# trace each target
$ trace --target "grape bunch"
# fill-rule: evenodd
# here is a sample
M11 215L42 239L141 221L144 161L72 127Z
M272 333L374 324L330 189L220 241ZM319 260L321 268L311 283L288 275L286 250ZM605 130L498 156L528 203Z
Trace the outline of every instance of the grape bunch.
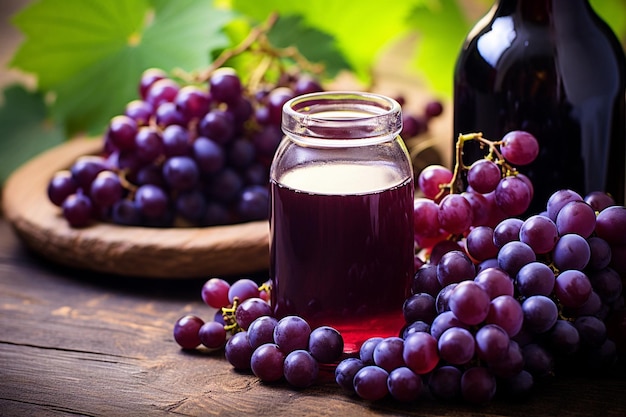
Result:
M363 344L358 357L344 360L336 369L336 379L339 385L365 399L374 400L390 396L401 401L412 401L429 392L432 397L444 400L462 399L472 403L487 403L498 393L520 397L528 394L536 381L558 372L608 371L617 362L618 350L614 339L624 338L624 306L623 285L626 275L623 253L626 246L626 208L615 204L611 197L601 192L591 193L584 198L572 190L556 190L549 199L544 212L523 219L515 217L525 212L532 197L532 185L519 175L512 164L521 165L532 162L538 151L534 138L525 132L514 131L498 142L485 141L480 135L462 135L459 141L479 139L490 150L486 158L467 167L458 164L455 173L442 167L433 167L425 171L419 182L425 197L415 202L416 241L421 242L429 259L416 271L410 296L402 306L406 324L397 338L371 338ZM460 170L465 171L468 188L459 194L452 193L458 185ZM481 202L480 211L473 210L472 200ZM618 325L611 330L613 316Z
M101 155L87 155L78 158L69 169L57 172L49 182L48 195L51 202L62 208L62 213L72 227L83 227L95 220L109 221L116 224L167 227L178 225L209 226L267 219L269 199L267 186L269 166L282 134L280 129L282 105L296 95L323 90L318 81L306 73L281 78L280 82L271 86L261 85L253 91L243 85L239 75L230 68L222 67L211 72L206 82L183 82L159 69L151 68L144 71L139 82L139 98L128 103L123 114L113 117L108 125Z
M321 366L338 362L343 353L344 343L340 333L332 327L324 326L312 329L303 318L296 316L287 316L280 319L273 317L268 300L267 283L259 287L253 280L244 278L236 281L231 285L227 281L217 278L211 278L204 285L201 292L203 301L209 306L218 309L214 319L206 322L196 315L184 315L175 324L173 332L175 341L184 349L194 349L201 345L211 350L224 349L225 357L235 369L251 372L264 382L274 382L285 379L292 387L303 388L313 385L317 381Z

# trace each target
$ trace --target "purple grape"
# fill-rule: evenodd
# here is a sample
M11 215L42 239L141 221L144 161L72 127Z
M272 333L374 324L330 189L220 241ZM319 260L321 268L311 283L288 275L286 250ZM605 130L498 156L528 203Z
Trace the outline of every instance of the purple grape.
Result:
M501 327L508 333L509 337L515 337L520 331L524 321L524 313L520 304L514 297L507 295L503 295L495 298L491 301L489 311L485 320L486 323L491 324L495 324Z
M134 139L138 130L138 126L136 121L130 117L125 115L119 115L114 117L110 120L107 133L107 137L116 148L122 150L134 150Z
M554 369L554 359L548 350L536 343L530 343L522 348L522 353L524 360L524 369L531 373L535 377L541 377L553 373Z
M430 327L430 333L434 338L438 340L445 331L453 327L457 327L468 328L469 326L462 322L450 311L445 311L437 316L433 321Z
M232 283L229 289L228 294L228 299L230 304L234 303L236 297L239 301L240 304L247 299L252 298L258 298L260 293L259 292L258 285L253 280L246 278L241 278Z
M468 254L474 259L478 261L482 261L487 259L497 257L498 249L494 242L494 233L493 229L487 226L479 226L472 229L467 236L466 241L466 246Z
M488 295L491 300L501 295L514 295L514 285L513 281L507 273L499 268L487 268L478 273L474 279L474 280Z
M475 341L474 337L467 329L460 327L451 327L443 332L438 340L438 348L441 359L452 365L463 365L469 363L474 356L475 350Z
M593 316L580 316L574 321L574 325L578 332L580 337L581 343L588 347L598 347L602 345L607 338L607 329L605 323L597 317Z
M242 170L252 164L256 156L255 154L256 150L254 144L246 138L242 137L234 140L229 146L227 159L230 166Z
M578 234L566 234L561 237L555 246L552 255L554 265L560 270L572 269L581 270L586 267L591 257L591 251L587 240Z
M78 186L70 171L66 170L62 170L55 173L48 184L47 193L49 199L55 206L61 207L65 198L77 192Z
M255 376L257 376L262 382L274 382L283 378L284 374L284 370L285 354L279 349L278 345L271 343L267 343L254 350L250 359L250 367Z
M226 331L223 324L214 321L210 321L203 324L199 329L198 334L201 344L206 347L210 349L220 349L224 347L226 343Z
M513 216L521 215L523 213L528 209L531 201L531 191L525 182L521 179L514 176L507 176L509 177L502 178L495 190L495 200L497 205L506 215Z
M169 102L173 102L180 88L179 84L169 78L162 78L153 82L147 90L145 100L151 104L156 110L162 103Z
M506 160L515 165L525 165L529 164L535 160L539 153L539 145L537 139L531 134L524 131L515 130L507 133L502 139L501 150L502 154Z
M201 344L199 333L200 328L204 325L204 321L198 317L193 315L185 315L177 320L174 326L173 335L176 342L184 349L194 349Z
M175 203L176 207L176 211L182 218L194 223L199 223L203 217L206 211L206 207L207 203L204 194L197 190L181 192L177 197Z
M341 355L343 354L344 342L340 333L334 328L327 326L322 326L312 330L309 337L308 349L313 357L320 363L326 364L329 363L333 363L340 359Z
M198 183L200 174L198 167L193 159L187 156L174 156L167 159L163 164L163 177L168 185L174 189L179 190L187 190L193 188Z
M355 393L364 400L374 401L381 400L389 394L389 391L387 386L388 372L377 366L369 365L360 369L355 375L353 381Z
M338 385L343 389L348 392L354 392L354 377L358 371L366 365L359 359L355 358L346 358L339 363L335 369L335 380Z
M404 339L410 334L416 332L425 332L430 334L431 330L431 326L427 323L422 321L416 321L412 323L407 325L403 329L400 336Z
M198 133L203 136L213 140L219 144L224 145L228 143L232 140L235 129L234 128L234 122L232 114L220 109L213 109L206 114L201 120L198 127Z
M505 356L508 350L510 341L509 335L504 329L497 325L493 324L487 324L479 329L475 334L476 348L476 352L478 357L487 363L498 362Z
M177 125L171 125L164 128L161 135L162 143L162 148L163 154L167 157L189 155L190 145L189 132L184 127Z
M595 211L600 212L606 208L610 206L616 205L616 203L612 196L604 192L598 191L593 191L585 196L584 201L588 203Z
M154 164L150 164L142 167L138 170L133 181L138 185L153 184L161 188L165 188L165 182L162 175L162 169L158 165Z
M230 284L222 278L211 278L206 281L201 290L201 297L205 304L216 309L220 309L229 305L228 292L230 288Z
M192 143L192 148L193 156L201 172L208 174L213 174L218 172L225 166L226 160L223 148L213 140L203 137L199 137Z
M254 114L254 108L251 102L244 96L240 96L233 102L228 105L227 111L231 113L238 132L243 130L244 123Z
M491 300L489 296L480 285L473 281L463 281L456 286L450 294L449 303L450 309L460 321L469 325L475 325L481 323L487 316L489 309Z
M500 169L496 163L490 160L485 159L481 159L474 162L470 167L467 173L467 180L472 189L479 193L484 194L494 191L501 179L501 173Z
M585 238L587 238L594 232L596 224L596 215L594 210L590 205L583 201L573 201L564 205L558 213L556 220L556 225L559 235L563 235L571 233L575 233Z
M493 206L491 202L482 194L471 191L463 192L460 194L470 203L472 214L471 213L473 226L489 226L494 220L496 216L492 216Z
M141 221L141 214L134 201L123 199L113 204L111 211L111 219L114 224L124 225L129 226L136 226L140 225Z
M256 185L244 187L236 204L236 211L239 217L243 221L263 220L269 218L269 211L270 199L267 187Z
M323 89L317 80L309 75L304 74L299 76L294 86L294 95L300 95L312 93L319 92L323 91Z
M548 199L546 207L548 216L551 220L556 221L558 213L562 208L563 206L572 201L582 201L583 199L579 194L572 190L566 189L555 191Z
M501 247L497 257L499 267L508 273L512 277L517 276L517 274L522 267L528 263L536 261L536 255L532 248L528 245L519 241L513 241L507 243Z
M283 106L286 102L295 97L295 93L289 88L285 87L279 87L274 89L268 94L267 99L267 105L269 112L269 122L274 125L280 126L282 118L282 112Z
M593 236L586 240L590 249L590 257L589 261L587 265L590 269L595 270L600 270L608 266L611 261L612 253L610 245L603 239L596 236Z
M435 303L437 314L441 314L444 312L449 310L449 299L450 295L453 290L459 283L452 283L442 288L435 299Z
M168 196L163 189L151 184L147 184L139 187L135 193L135 202L138 209L143 216L154 219L158 218L164 215L168 208Z
M492 400L496 391L496 379L489 369L478 366L476 367L471 367L464 372L461 378L461 392L463 399L470 403L479 404L485 404Z
M277 319L268 315L259 317L250 324L247 330L249 342L251 346L255 349L260 346L267 343L273 343L273 333L277 323Z
M452 401L460 397L461 389L461 380L462 372L457 367L449 365L444 365L434 370L430 375L428 381L428 386L430 391L435 398L446 401Z
M403 359L407 367L417 374L422 375L429 373L436 367L439 362L439 356L437 344L437 340L430 334L422 332L416 332L408 335L404 341Z
M117 174L111 171L105 170L98 174L91 184L89 196L94 204L101 207L109 207L122 198L123 190L120 180Z
M437 265L437 275L440 285L444 287L452 283L458 283L462 281L470 280L474 279L476 273L474 264L472 262L464 253L459 250L454 250L444 254Z
M90 199L80 191L75 194L69 195L64 201L62 205L62 212L64 217L68 222L71 227L79 228L84 227L90 224L92 220L93 205Z
M439 206L438 220L441 228L452 234L460 234L466 232L472 224L472 209L469 201L459 194L448 194L440 201Z
M507 395L516 399L523 399L528 396L534 385L534 377L527 371L523 370L511 377L502 379L503 380L498 381L498 392L505 392Z
M298 316L286 316L279 320L274 330L274 341L280 348L283 352L288 353L300 349L307 349L308 345L309 337L311 333L311 329L308 323L302 318Z
M622 206L610 206L599 213L596 220L596 227L595 229L597 236L605 240L612 246L626 246L626 207Z
M251 323L259 317L271 315L272 311L268 303L261 298L251 297L253 298L248 298L242 301L237 308L235 312L235 318L238 324L242 329L247 330Z
M305 350L295 350L287 355L284 361L284 376L288 383L299 388L305 388L311 386L316 382L319 372L319 366L317 361L310 353Z
M185 116L177 107L173 102L163 102L156 108L155 115L155 121L158 126L162 128L173 125L186 126L188 122Z
M522 304L522 309L524 316L524 325L531 331L535 333L543 333L549 330L556 322L558 318L558 309L554 302L548 297L539 295L535 295L525 299Z
M499 223L494 229L494 243L497 247L501 248L507 243L519 240L519 235L521 227L523 224L523 220L516 218L507 218Z
M617 301L622 294L623 288L622 279L615 269L608 267L602 269L595 271L589 273L588 278L590 279L593 289L604 303L611 304Z
M242 85L240 79L232 68L223 67L213 72L209 80L209 87L212 98L218 102L233 103L242 93Z
M77 185L84 190L89 190L91 184L99 173L108 169L107 162L103 157L87 155L88 156L81 156L74 161L70 168L70 171Z
M546 335L546 342L550 349L558 355L570 355L578 351L580 344L580 336L575 326L569 321L559 319Z
M145 126L139 129L135 137L135 153L138 159L143 162L148 163L152 162L163 153L163 140L160 132L155 127Z
M225 356L228 361L235 369L242 370L247 370L251 368L251 358L254 350L250 344L249 341L247 332L243 331L244 332L237 332L229 338L225 346Z
M271 159L273 156L283 136L279 126L273 125L264 126L260 131L253 135L252 140L256 148L258 155Z
M164 70L157 68L147 68L142 74L140 78L140 82L138 88L139 95L145 100L147 93L148 90L154 82L168 77L168 74Z
M135 121L138 126L145 126L149 124L150 120L153 115L154 110L151 104L145 101L141 100L133 100L128 103L125 108L125 115L129 117Z
M373 355L376 347L384 338L382 337L373 337L366 340L361 346L359 352L359 357L363 364L368 365L374 365L374 359Z
M401 337L387 337L378 343L375 348L373 354L374 364L384 369L388 372L405 365L402 355L403 355L404 341Z
M554 272L545 264L536 261L527 264L522 267L518 273L516 279L516 286L521 295L527 297L535 295L540 295L549 296L553 291L555 283L555 279Z
M404 317L406 323L412 323L419 320L423 321L429 324L431 323L437 314L435 303L435 298L429 294L425 293L418 293L420 294L415 294L406 299L402 308Z
M390 372L387 379L387 387L390 394L394 399L403 402L411 402L417 400L421 394L423 385L421 377L408 368L403 366L395 369Z
M436 297L442 287L437 278L437 266L430 263L426 263L415 272L411 290L413 294L420 293L427 293L434 297Z
M208 93L197 86L191 85L187 85L180 88L174 101L177 107L186 118L190 120L190 119L203 117L209 110L210 106L210 97Z
M520 229L520 236L519 240L531 247L536 254L542 254L549 253L554 247L559 237L556 224L546 216L538 215L534 215L524 221Z
M209 187L209 196L217 202L224 203L232 203L239 195L244 185L241 177L234 169L227 167L214 175Z
M582 272L577 270L567 270L560 273L556 278L554 292L563 306L573 308L581 307L588 299L592 291L592 286L590 281L586 275Z

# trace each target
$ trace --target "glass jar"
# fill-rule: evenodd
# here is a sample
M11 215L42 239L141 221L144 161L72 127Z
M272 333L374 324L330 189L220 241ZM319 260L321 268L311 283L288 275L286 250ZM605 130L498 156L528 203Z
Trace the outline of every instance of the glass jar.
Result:
M287 102L283 108L282 128L285 135L276 152L270 171L271 204L270 225L270 276L272 284L271 300L275 316L298 315L306 319L313 328L323 325L333 326L343 334L346 353L357 352L363 341L374 336L397 336L404 324L402 305L409 293L414 270L413 209L414 189L413 172L408 152L399 134L402 126L400 105L392 99L375 94L355 92L324 92L299 96Z
M466 40L457 62L454 84L454 142L459 133L481 132L490 140L499 140L508 131L521 129L531 132L540 142L540 154L534 162L519 169L534 182L534 198L529 213L542 212L551 193L561 188L573 189L583 195L593 191L608 191L620 205L624 203L626 170L626 61L623 50L616 36L592 9L587 0L497 0L490 12L474 28ZM468 165L484 156L485 150L469 144L464 148L464 162Z

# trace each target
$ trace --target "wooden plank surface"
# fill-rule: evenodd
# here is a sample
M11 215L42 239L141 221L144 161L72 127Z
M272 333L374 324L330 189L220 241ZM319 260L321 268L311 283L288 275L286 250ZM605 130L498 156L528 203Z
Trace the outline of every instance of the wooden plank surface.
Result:
M182 352L173 341L172 330L175 320L187 312L207 318L214 312L202 304L199 293L203 280L149 280L126 278L69 269L52 264L29 251L14 234L5 220L0 220L0 416L48 416L71 415L106 416L176 415L343 416L361 415L412 416L528 416L551 415L560 417L597 415L626 416L626 381L623 375L601 379L590 379L583 377L555 379L538 389L528 401L513 403L499 399L482 408L461 404L445 404L426 399L415 403L402 405L390 400L368 403L344 394L332 381L304 390L292 389L284 383L264 384L251 375L234 371L220 352ZM252 277L260 280L265 276L262 272Z

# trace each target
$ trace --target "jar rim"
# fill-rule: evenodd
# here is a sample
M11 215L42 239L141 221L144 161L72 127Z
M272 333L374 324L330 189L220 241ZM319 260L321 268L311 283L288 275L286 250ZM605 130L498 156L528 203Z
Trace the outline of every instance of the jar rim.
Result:
M377 143L392 139L399 135L402 128L401 106L396 100L380 94L354 91L327 91L302 95L293 98L284 104L282 116L282 129L284 133L301 141L324 146L350 146L345 141L358 142L350 145L363 145L363 142L372 143Z

